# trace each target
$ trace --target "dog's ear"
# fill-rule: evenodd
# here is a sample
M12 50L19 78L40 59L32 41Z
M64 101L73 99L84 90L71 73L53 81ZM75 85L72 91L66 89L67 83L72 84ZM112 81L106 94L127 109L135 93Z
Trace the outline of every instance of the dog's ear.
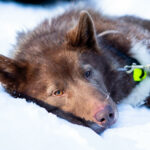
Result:
M3 85L11 90L13 90L23 81L24 83L25 79L25 75L27 70L27 64L23 63L25 62L20 62L6 57L2 55L0 55L0 81Z
M85 46L90 48L93 47L97 46L97 42L96 38L95 29L92 18L91 17L87 11L83 11L80 13L80 17L78 23L73 29L69 31L67 35L68 43L72 45L73 46Z

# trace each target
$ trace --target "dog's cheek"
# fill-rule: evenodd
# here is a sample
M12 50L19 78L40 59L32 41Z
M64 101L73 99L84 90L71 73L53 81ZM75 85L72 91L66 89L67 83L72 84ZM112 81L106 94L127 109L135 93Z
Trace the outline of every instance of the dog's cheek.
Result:
M48 97L47 97L45 101L46 103L59 108L62 109L66 106L67 102L67 99L64 97L58 97L60 96L56 97L50 96Z

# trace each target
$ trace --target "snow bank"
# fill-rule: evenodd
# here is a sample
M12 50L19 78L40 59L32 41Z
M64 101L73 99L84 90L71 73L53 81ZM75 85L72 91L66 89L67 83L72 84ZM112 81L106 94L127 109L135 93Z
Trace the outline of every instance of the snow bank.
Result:
M119 112L120 116L118 122L111 128L107 130L100 136L88 128L72 124L49 113L44 109L32 103L28 103L23 99L14 98L5 92L2 86L0 86L0 150L61 150L59 149L68 150L150 150L150 110L145 108L133 108L128 105L119 105ZM11 54L11 50L15 41L16 32L19 30L24 30L27 28L32 28L38 23L42 20L47 17L52 17L52 15L56 15L64 11L64 7L67 7L67 5L61 6L60 5L44 9L39 7L34 8L29 6L25 7L19 5L13 4L6 4L0 3L0 45L0 53L7 56ZM101 4L103 10L109 3L109 12L106 7L106 13L116 14L118 15L123 13L119 11L122 8L115 8L116 4L120 5L121 7L125 7L121 3L116 0L114 0L112 5L110 0L105 0L96 4ZM136 8L136 11L138 6L132 5L132 8ZM128 12L129 11L124 11L124 14ZM130 0L126 1L130 4ZM140 13L144 16L143 12Z

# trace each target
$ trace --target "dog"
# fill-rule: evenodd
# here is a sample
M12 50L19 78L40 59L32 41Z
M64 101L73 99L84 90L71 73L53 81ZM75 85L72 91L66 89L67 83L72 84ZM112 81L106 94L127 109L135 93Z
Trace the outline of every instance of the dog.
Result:
M150 21L130 16L120 17L110 17L102 14L91 9L70 9L59 16L51 20L47 19L40 24L34 29L30 31L24 32L18 34L17 42L15 48L15 53L11 59L0 54L0 81L5 88L12 96L25 98L28 100L33 101L42 107L46 108L50 112L71 122L89 127L99 134L116 122L118 117L117 104L122 103L128 103L134 106L139 106L149 102L150 80L148 77L138 82L134 82L132 73L129 74L124 71L120 71L119 68L123 68L127 65L132 65L133 63L145 65L150 63L150 55L149 44L148 42L150 38Z

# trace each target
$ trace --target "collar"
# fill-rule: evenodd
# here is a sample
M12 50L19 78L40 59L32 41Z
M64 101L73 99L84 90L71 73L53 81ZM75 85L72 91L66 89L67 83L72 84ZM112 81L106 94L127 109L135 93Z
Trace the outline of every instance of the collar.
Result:
M98 41L101 48L102 48L106 51L110 51L115 54L115 55L120 57L121 59L125 61L126 65L122 68L118 68L117 71L120 72L118 71L124 72L128 74L131 74L132 72L133 79L135 82L139 82L146 78L148 74L150 77L150 64L144 66L139 63L138 60L135 59L129 56L115 47L114 45L113 47L113 43L108 42L105 38L102 37L109 34L120 34L120 32L113 30L109 30L111 31L105 31L98 35L97 38L98 36Z
M126 65L132 65L134 63L138 65L140 65L140 64L137 60L133 58L121 51L113 45L113 42L111 43L104 38L102 38L106 36L104 35L113 34L122 34L118 31L112 30L108 30L110 31L105 31L97 35L99 46L106 51L110 51L115 54L115 55L120 57L120 58L126 62Z

